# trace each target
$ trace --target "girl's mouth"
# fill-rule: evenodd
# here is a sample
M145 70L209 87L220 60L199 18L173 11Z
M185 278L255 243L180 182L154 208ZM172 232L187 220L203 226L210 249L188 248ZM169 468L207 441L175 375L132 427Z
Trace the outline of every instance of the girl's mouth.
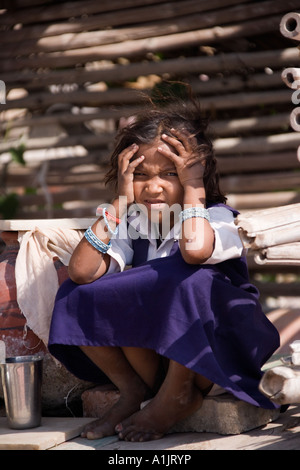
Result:
M156 209L160 209L165 206L166 203L162 200L158 199L147 199L149 200L145 200L144 203L147 208Z

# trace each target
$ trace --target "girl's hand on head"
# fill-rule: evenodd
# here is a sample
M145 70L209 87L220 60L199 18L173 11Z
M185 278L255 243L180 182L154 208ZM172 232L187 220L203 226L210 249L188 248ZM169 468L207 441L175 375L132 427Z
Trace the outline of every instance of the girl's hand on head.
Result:
M134 203L134 193L133 186L134 172L137 166L144 160L144 156L141 156L130 162L130 161L139 148L137 144L132 144L130 147L126 148L119 154L118 159L118 192L119 196L125 196L127 199L127 205Z
M184 186L188 184L191 185L198 185L203 183L203 176L205 167L205 163L197 150L197 142L195 137L190 137L186 131L173 129L171 131L173 135L169 136L165 134L161 136L164 141L174 148L174 151L162 147L158 147L158 151L171 160L175 164L180 182Z

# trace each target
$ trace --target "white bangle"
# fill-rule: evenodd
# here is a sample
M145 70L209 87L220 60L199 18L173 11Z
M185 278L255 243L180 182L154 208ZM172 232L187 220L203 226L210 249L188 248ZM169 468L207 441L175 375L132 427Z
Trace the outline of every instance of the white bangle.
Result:
M116 230L112 230L110 226L109 227L109 223L106 215L107 214L106 209L105 207L103 210L103 211L102 215L106 226L108 230L111 234L112 235L117 235L119 228L118 224L115 229Z
M209 212L207 209L200 207L191 207L193 208L189 208L185 209L179 213L179 219L181 223L190 218L199 217L204 218L210 222L210 217Z

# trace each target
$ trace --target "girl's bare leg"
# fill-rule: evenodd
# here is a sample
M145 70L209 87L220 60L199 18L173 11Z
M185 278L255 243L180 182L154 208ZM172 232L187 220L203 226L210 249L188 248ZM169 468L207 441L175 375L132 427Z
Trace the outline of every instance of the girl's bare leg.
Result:
M140 408L140 403L146 398L149 393L149 387L154 383L157 372L158 359L156 353L150 350L146 350L135 348L126 348L131 350L126 352L134 367L132 367L127 358L121 349L116 347L103 347L81 346L82 350L107 376L120 391L120 397L118 401L103 417L87 425L81 435L89 439L96 439L115 434L115 426L123 419L129 416ZM141 370L141 376L138 374Z
M122 347L122 351L130 364L135 371L143 380L153 392L157 392L162 383L164 374L163 370L162 359L156 352L150 349L131 347Z
M201 390L206 390L211 386L211 382L207 379L196 374L192 371L173 361L170 361L167 376L156 396L141 410L135 413L127 419L119 423L116 428L120 438L129 441L146 441L160 438L175 424L191 414L202 405L203 397Z
M82 350L109 378L120 391L120 397L117 403L109 410L105 416L87 425L81 436L90 439L96 439L115 434L115 426L120 420L126 418L139 409L140 404L143 400L147 392L147 386L131 367L121 349L112 347L102 347L82 346Z

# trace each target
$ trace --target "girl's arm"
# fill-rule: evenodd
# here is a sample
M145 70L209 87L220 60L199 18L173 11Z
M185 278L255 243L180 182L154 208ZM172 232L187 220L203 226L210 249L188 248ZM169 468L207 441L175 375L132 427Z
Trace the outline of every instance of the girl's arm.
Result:
M199 264L204 262L211 257L214 249L214 232L208 220L203 217L192 217L182 222L182 230L179 242L181 253L185 261L190 264ZM188 209L194 207L201 209L205 209L205 205L206 199L204 185L202 188L199 182L195 182L191 181L184 185L184 193L183 208Z
M110 263L110 257L108 253L103 253L95 248L84 236L75 249L71 257L68 269L69 277L75 282L79 284L83 284L92 282L106 273ZM92 233L106 245L110 242L110 234L102 216L91 226ZM116 217L119 218L120 214L119 205L119 201L117 198L112 205L115 210ZM112 230L115 230L117 226L116 222L110 220L109 222Z
M102 276L107 272L110 262L110 257L108 253L104 253L98 250L84 237L83 237L71 256L68 270L70 278L75 282L79 284L83 284L92 282ZM114 211L113 215L119 220L126 212L128 206L134 202L133 185L133 174L138 164L142 161L143 157L138 158L131 163L130 160L138 149L138 145L133 145L121 152L118 158L118 196L110 206ZM91 227L93 234L102 242L106 245L110 242L111 235L102 216ZM109 220L109 226L113 232L116 228L116 222Z
M175 164L180 182L184 188L183 209L195 208L206 209L206 196L203 178L205 163L194 149L197 148L196 142L183 131L172 129L173 137L162 135L162 138L175 149L175 152L159 149L164 155L172 160ZM192 217L182 222L182 231L179 243L181 253L185 261L190 264L199 264L204 262L211 257L214 247L214 232L208 220L202 217Z

